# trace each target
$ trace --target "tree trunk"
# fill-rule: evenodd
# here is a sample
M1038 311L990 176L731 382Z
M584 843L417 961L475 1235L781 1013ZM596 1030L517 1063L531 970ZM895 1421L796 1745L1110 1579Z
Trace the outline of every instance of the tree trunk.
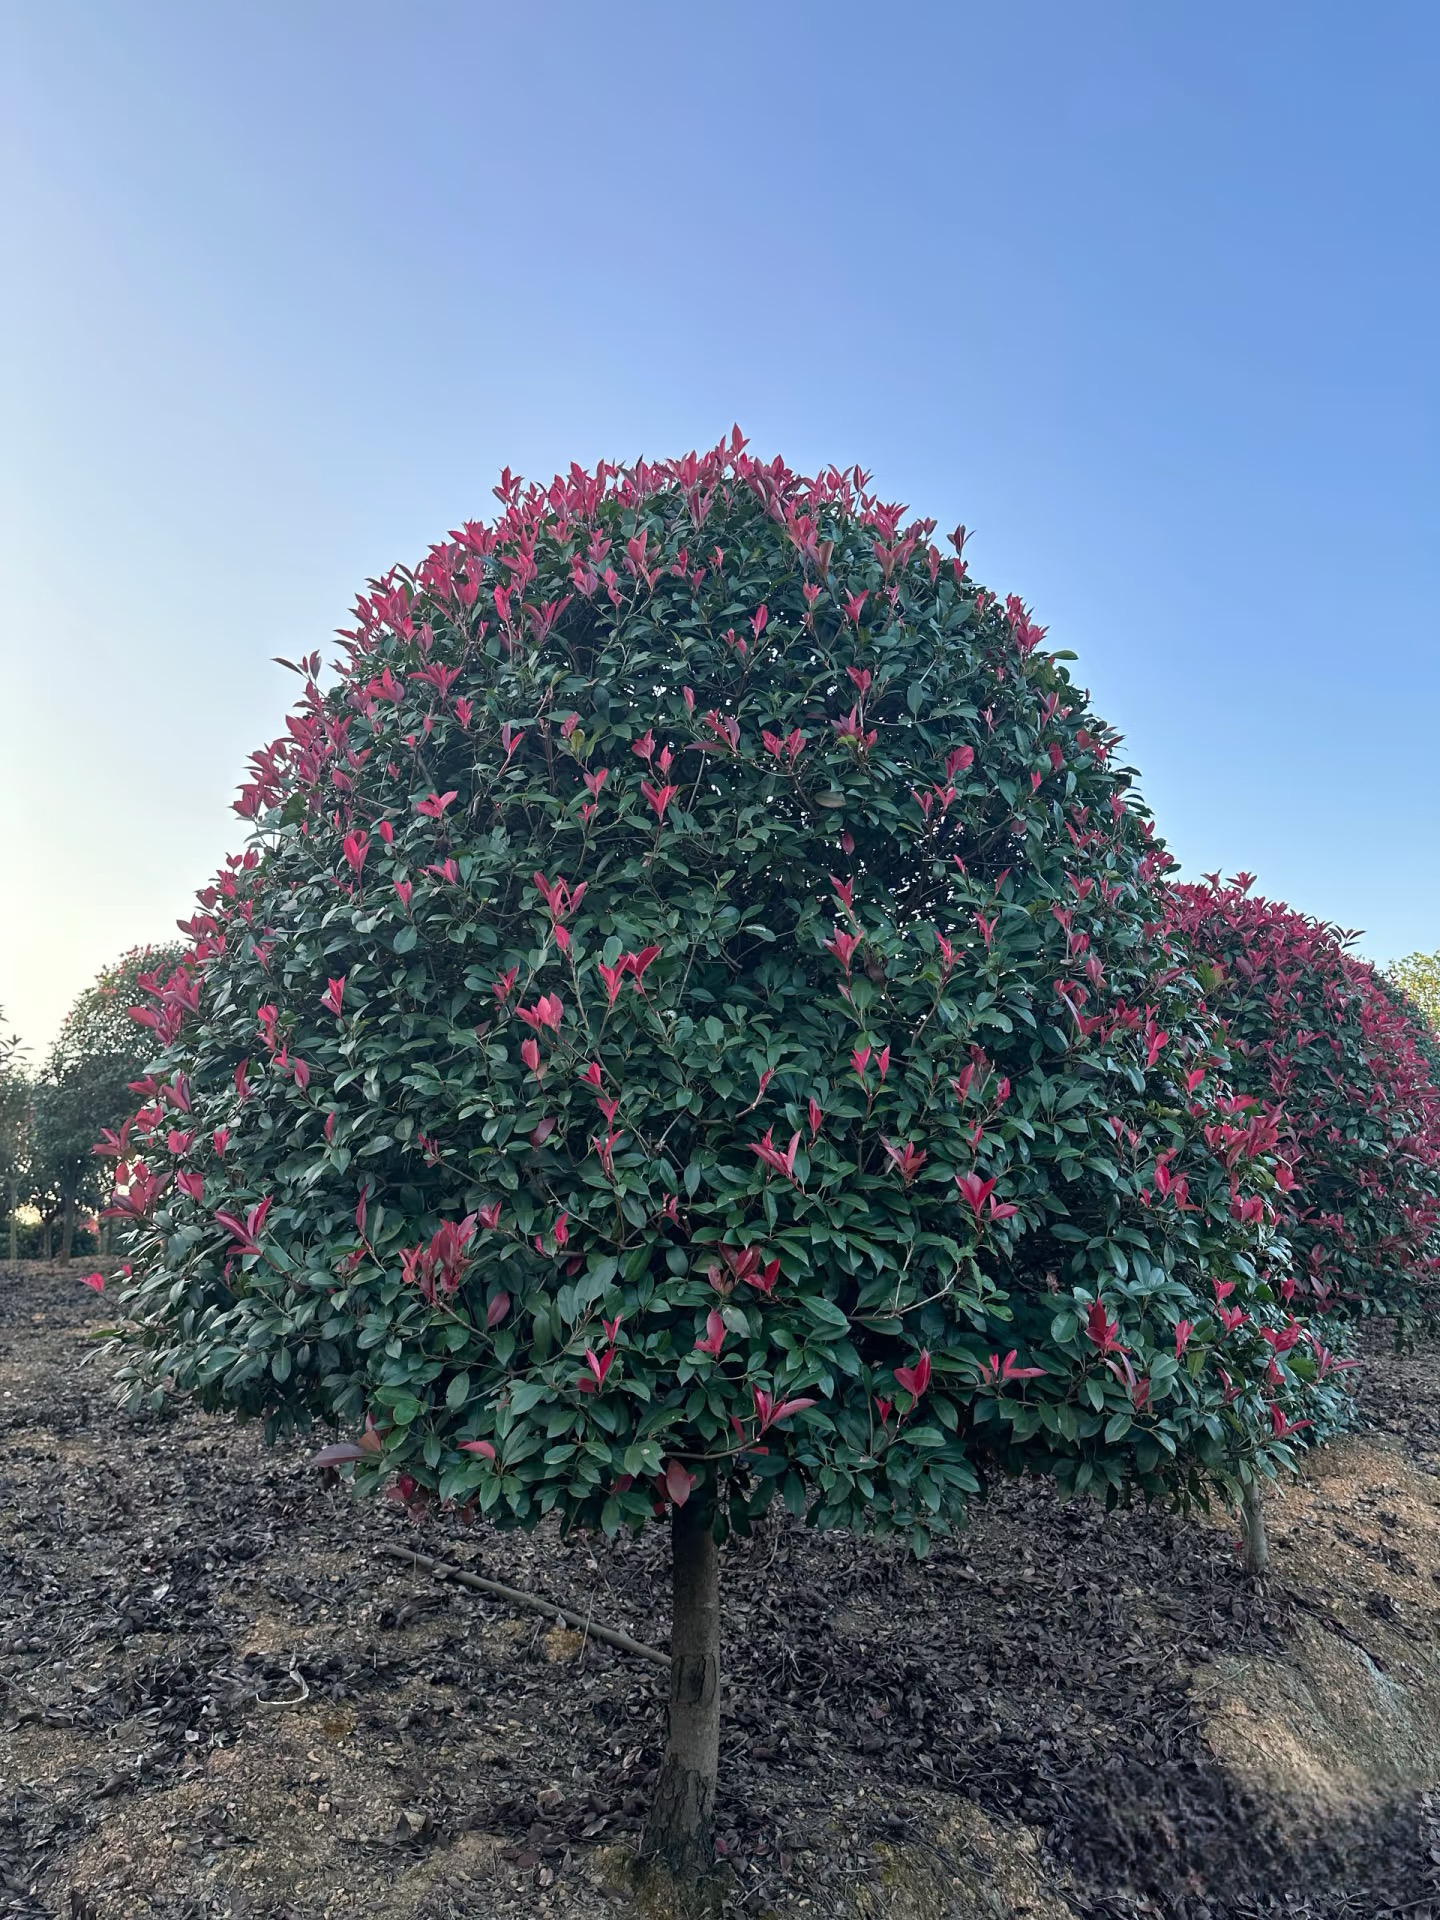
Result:
M1261 1486L1256 1482L1250 1482L1244 1489L1241 1512L1243 1565L1246 1573L1257 1576L1264 1574L1269 1568L1269 1546L1262 1501Z
M8 1259L14 1264L18 1259L18 1183L12 1176L9 1186Z
M63 1204L61 1234L60 1262L67 1265L72 1257L72 1249L75 1221L76 1204L73 1196L67 1196Z
M720 1678L719 1553L711 1528L712 1512L697 1501L672 1509L672 1576L671 1677L666 1748L644 1833L642 1853L660 1858L676 1878L689 1880L708 1873L713 1866L713 1816L718 1763Z

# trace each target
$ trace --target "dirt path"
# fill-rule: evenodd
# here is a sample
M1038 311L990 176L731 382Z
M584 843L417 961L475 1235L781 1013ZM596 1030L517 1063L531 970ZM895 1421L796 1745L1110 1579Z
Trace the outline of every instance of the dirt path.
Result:
M1440 1364L1428 1350L1367 1360L1364 1389L1376 1432L1339 1448L1274 1508L1275 1577L1261 1588L1240 1579L1228 1528L1057 1504L1043 1488L1003 1487L966 1536L917 1567L896 1550L777 1524L726 1557L727 1705L720 1818L733 1914L912 1920L1184 1920L1440 1918L1440 1697ZM296 1446L267 1453L254 1430L183 1411L167 1420L117 1416L91 1332L105 1310L70 1271L0 1267L0 1914L32 1920L426 1920L533 1913L569 1920L634 1911L622 1875L658 1755L662 1676L653 1668L377 1559L381 1543L407 1544L551 1596L663 1645L661 1546L524 1539L411 1521L324 1485Z

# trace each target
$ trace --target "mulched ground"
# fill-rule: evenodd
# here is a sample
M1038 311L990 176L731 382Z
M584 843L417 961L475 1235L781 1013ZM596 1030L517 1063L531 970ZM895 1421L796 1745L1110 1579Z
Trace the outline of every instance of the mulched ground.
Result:
M466 1532L442 1518L420 1524L322 1483L301 1446L265 1451L255 1430L183 1411L163 1420L119 1416L89 1331L106 1312L69 1269L0 1266L0 1914L19 1920L408 1920L529 1913L569 1920L627 1910L618 1849L634 1839L658 1758L664 1676L658 1670L380 1559L379 1545L404 1544L564 1601L663 1646L664 1541L603 1543ZM1276 1577L1245 1582L1228 1528L1059 1503L1042 1487L1002 1487L965 1536L916 1565L893 1546L811 1534L782 1517L725 1559L726 1708L719 1821L731 1915L1076 1915L1079 1920L1440 1919L1440 1804L1419 1786L1338 1818L1245 1790L1214 1754L1191 1677L1246 1661L1283 1662L1302 1621L1361 1649L1402 1637L1422 1664L1440 1649L1440 1593L1364 1514L1309 1512L1293 1558L1278 1528ZM1424 1475L1440 1473L1440 1351L1395 1358L1375 1348L1364 1370L1367 1409ZM1326 1565L1348 1540L1369 1590L1326 1591Z

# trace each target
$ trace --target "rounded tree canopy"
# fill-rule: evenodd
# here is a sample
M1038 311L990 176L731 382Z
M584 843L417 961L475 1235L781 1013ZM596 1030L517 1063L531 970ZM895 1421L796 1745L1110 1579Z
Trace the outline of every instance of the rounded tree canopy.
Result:
M776 1493L825 1525L908 1529L916 1545L960 1514L987 1464L1054 1473L1066 1487L1178 1492L1249 1475L1342 1408L1320 1337L1289 1317L1274 1238L1274 1128L1225 1088L1217 1033L1160 937L1166 856L1101 723L1019 601L996 602L920 523L872 497L859 471L804 478L749 457L739 436L705 456L497 487L502 509L370 586L327 688L314 655L286 735L257 755L240 803L252 841L201 896L192 961L156 1002L166 1049L153 1074L144 1157L122 1163L116 1203L134 1215L134 1392L161 1378L279 1423L317 1413L352 1429L357 1478L397 1474L401 1498L445 1497L521 1526L548 1512L614 1530L693 1494L740 1527Z
M1440 1249L1440 1096L1434 1083L1435 1037L1404 995L1346 948L1356 936L1251 892L1253 877L1245 873L1222 885L1218 875L1171 890L1170 925L1193 955L1209 1001L1231 1039L1236 1085L1277 1112L1282 1157L1295 1173L1281 1201L1283 1230L1292 1242L1305 1292L1318 1304L1365 1312L1405 1311L1432 1294Z

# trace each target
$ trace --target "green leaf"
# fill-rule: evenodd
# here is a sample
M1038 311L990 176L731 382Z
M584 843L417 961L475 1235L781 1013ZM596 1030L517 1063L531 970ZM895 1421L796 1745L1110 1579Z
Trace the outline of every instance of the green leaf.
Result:
M849 1330L849 1317L834 1303L824 1296L805 1296L802 1304L809 1316L822 1326L840 1331Z

